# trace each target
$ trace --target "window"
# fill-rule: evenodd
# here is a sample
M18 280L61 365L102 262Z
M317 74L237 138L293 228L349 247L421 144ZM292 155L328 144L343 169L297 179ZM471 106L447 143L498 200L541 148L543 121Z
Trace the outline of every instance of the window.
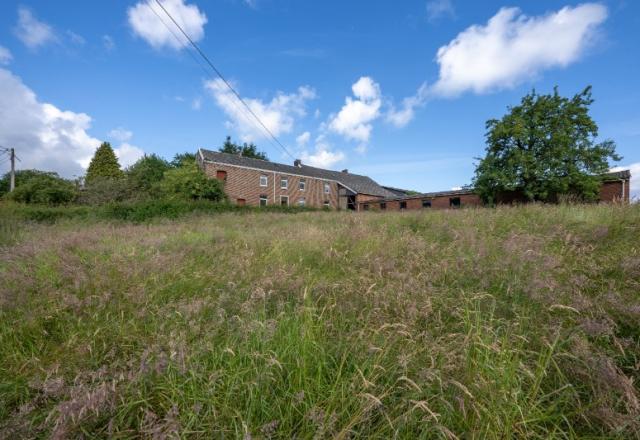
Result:
M329 208L330 207L330 203L329 200L325 200L323 204L323 205L325 208Z
M422 200L422 207L425 208L431 208L432 205L430 204L432 203L431 200Z
M227 177L227 172L223 170L217 170L216 173L216 179L224 181L226 181Z
M281 178L281 180L280 185L281 189L287 189L288 187L288 179L286 178Z
M304 197L298 199L298 205L301 206L305 206L305 204L306 202Z
M280 196L280 202L281 206L289 206L289 197L287 196Z
M299 190L301 191L305 191L306 180L305 179L301 179L299 182Z
M452 197L454 198L450 198L450 207L454 208L458 208L461 206L461 202L460 197Z
M407 208L407 202L405 201L401 201L400 204L400 209L402 210Z
M380 209L382 210L386 210L386 203L382 202L381 204L380 202Z
M237 205L240 206L245 206L246 202L246 200L242 198L238 198L237 201Z
M268 176L264 175L261 175L260 178L260 186L263 187L267 187L268 185Z
M369 209L369 204L364 204L363 206L363 210L366 211L370 210Z
M260 203L259 201L260 206L267 206L268 202L268 198L267 195L260 195Z
M328 183L324 183L324 192L325 194L329 194L330 192L330 184Z

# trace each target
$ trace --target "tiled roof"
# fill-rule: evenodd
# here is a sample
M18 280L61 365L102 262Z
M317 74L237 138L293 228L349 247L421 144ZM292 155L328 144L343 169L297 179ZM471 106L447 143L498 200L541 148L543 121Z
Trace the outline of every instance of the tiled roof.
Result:
M214 162L245 167L274 172L291 174L336 181L351 190L357 193L385 197L392 197L393 193L383 188L369 177L345 172L329 170L304 165L298 166L282 164L258 159L245 157L238 155L218 152L204 149L200 149L199 152L205 161Z
M604 181L610 180L626 180L631 178L630 170L621 170L623 171L610 172L602 175Z
M427 198L441 197L452 196L457 196L469 194L473 194L474 190L471 188L470 189L452 190L435 192L421 193L408 195L387 197L384 201L401 200Z

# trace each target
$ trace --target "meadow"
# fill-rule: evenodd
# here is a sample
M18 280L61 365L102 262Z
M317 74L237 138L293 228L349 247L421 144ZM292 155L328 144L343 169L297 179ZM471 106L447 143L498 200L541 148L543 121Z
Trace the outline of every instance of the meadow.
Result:
M227 438L266 439L377 438L381 439L640 438L640 206L572 205L391 213L308 212L217 212L135 222L59 215L47 222L12 222L0 211L0 438Z

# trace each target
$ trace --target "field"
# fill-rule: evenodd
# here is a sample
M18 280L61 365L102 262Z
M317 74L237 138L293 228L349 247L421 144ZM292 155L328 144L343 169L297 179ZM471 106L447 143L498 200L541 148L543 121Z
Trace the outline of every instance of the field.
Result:
M0 244L0 438L301 438L431 438L454 439L566 438L640 438L640 206L531 206L514 208L394 213L218 213L136 223L72 218L45 224L4 225Z

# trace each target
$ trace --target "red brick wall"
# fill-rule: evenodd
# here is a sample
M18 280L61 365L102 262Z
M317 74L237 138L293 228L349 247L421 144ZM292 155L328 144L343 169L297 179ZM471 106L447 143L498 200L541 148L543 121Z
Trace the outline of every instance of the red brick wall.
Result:
M630 197L629 188L629 180L624 180L624 186L622 181L613 181L603 182L603 183L600 189L600 201L605 202L623 201L628 202ZM624 194L623 191L623 185L624 187Z
M313 178L271 172L209 162L204 162L204 170L206 175L212 178L216 178L217 171L227 171L227 178L224 184L224 189L231 203L238 203L238 199L244 199L246 204L252 206L259 206L260 195L267 195L267 205L280 204L280 196L289 196L289 206L297 206L299 198L304 197L306 206L322 208L325 200L329 200L331 209L336 209L338 205L338 186L336 182ZM280 189L280 180L282 176L288 178L288 189ZM260 175L267 175L267 187L260 187ZM299 182L303 178L306 182L305 191L299 190ZM324 194L324 182L330 184L330 194ZM274 196L274 178L275 180L275 199Z
M406 205L406 209L410 210L423 209L422 204L422 200L425 199L431 200L431 208L423 208L426 209L450 209L450 198L459 197L461 202L461 207L476 206L481 206L482 204L480 198L474 194L463 194L461 195L448 196L430 197L432 198L418 197L405 199ZM386 201L386 210L394 211L400 210L400 201ZM370 201L368 202L360 203L361 211L364 204L369 204L369 210L380 210L380 202L376 201Z

